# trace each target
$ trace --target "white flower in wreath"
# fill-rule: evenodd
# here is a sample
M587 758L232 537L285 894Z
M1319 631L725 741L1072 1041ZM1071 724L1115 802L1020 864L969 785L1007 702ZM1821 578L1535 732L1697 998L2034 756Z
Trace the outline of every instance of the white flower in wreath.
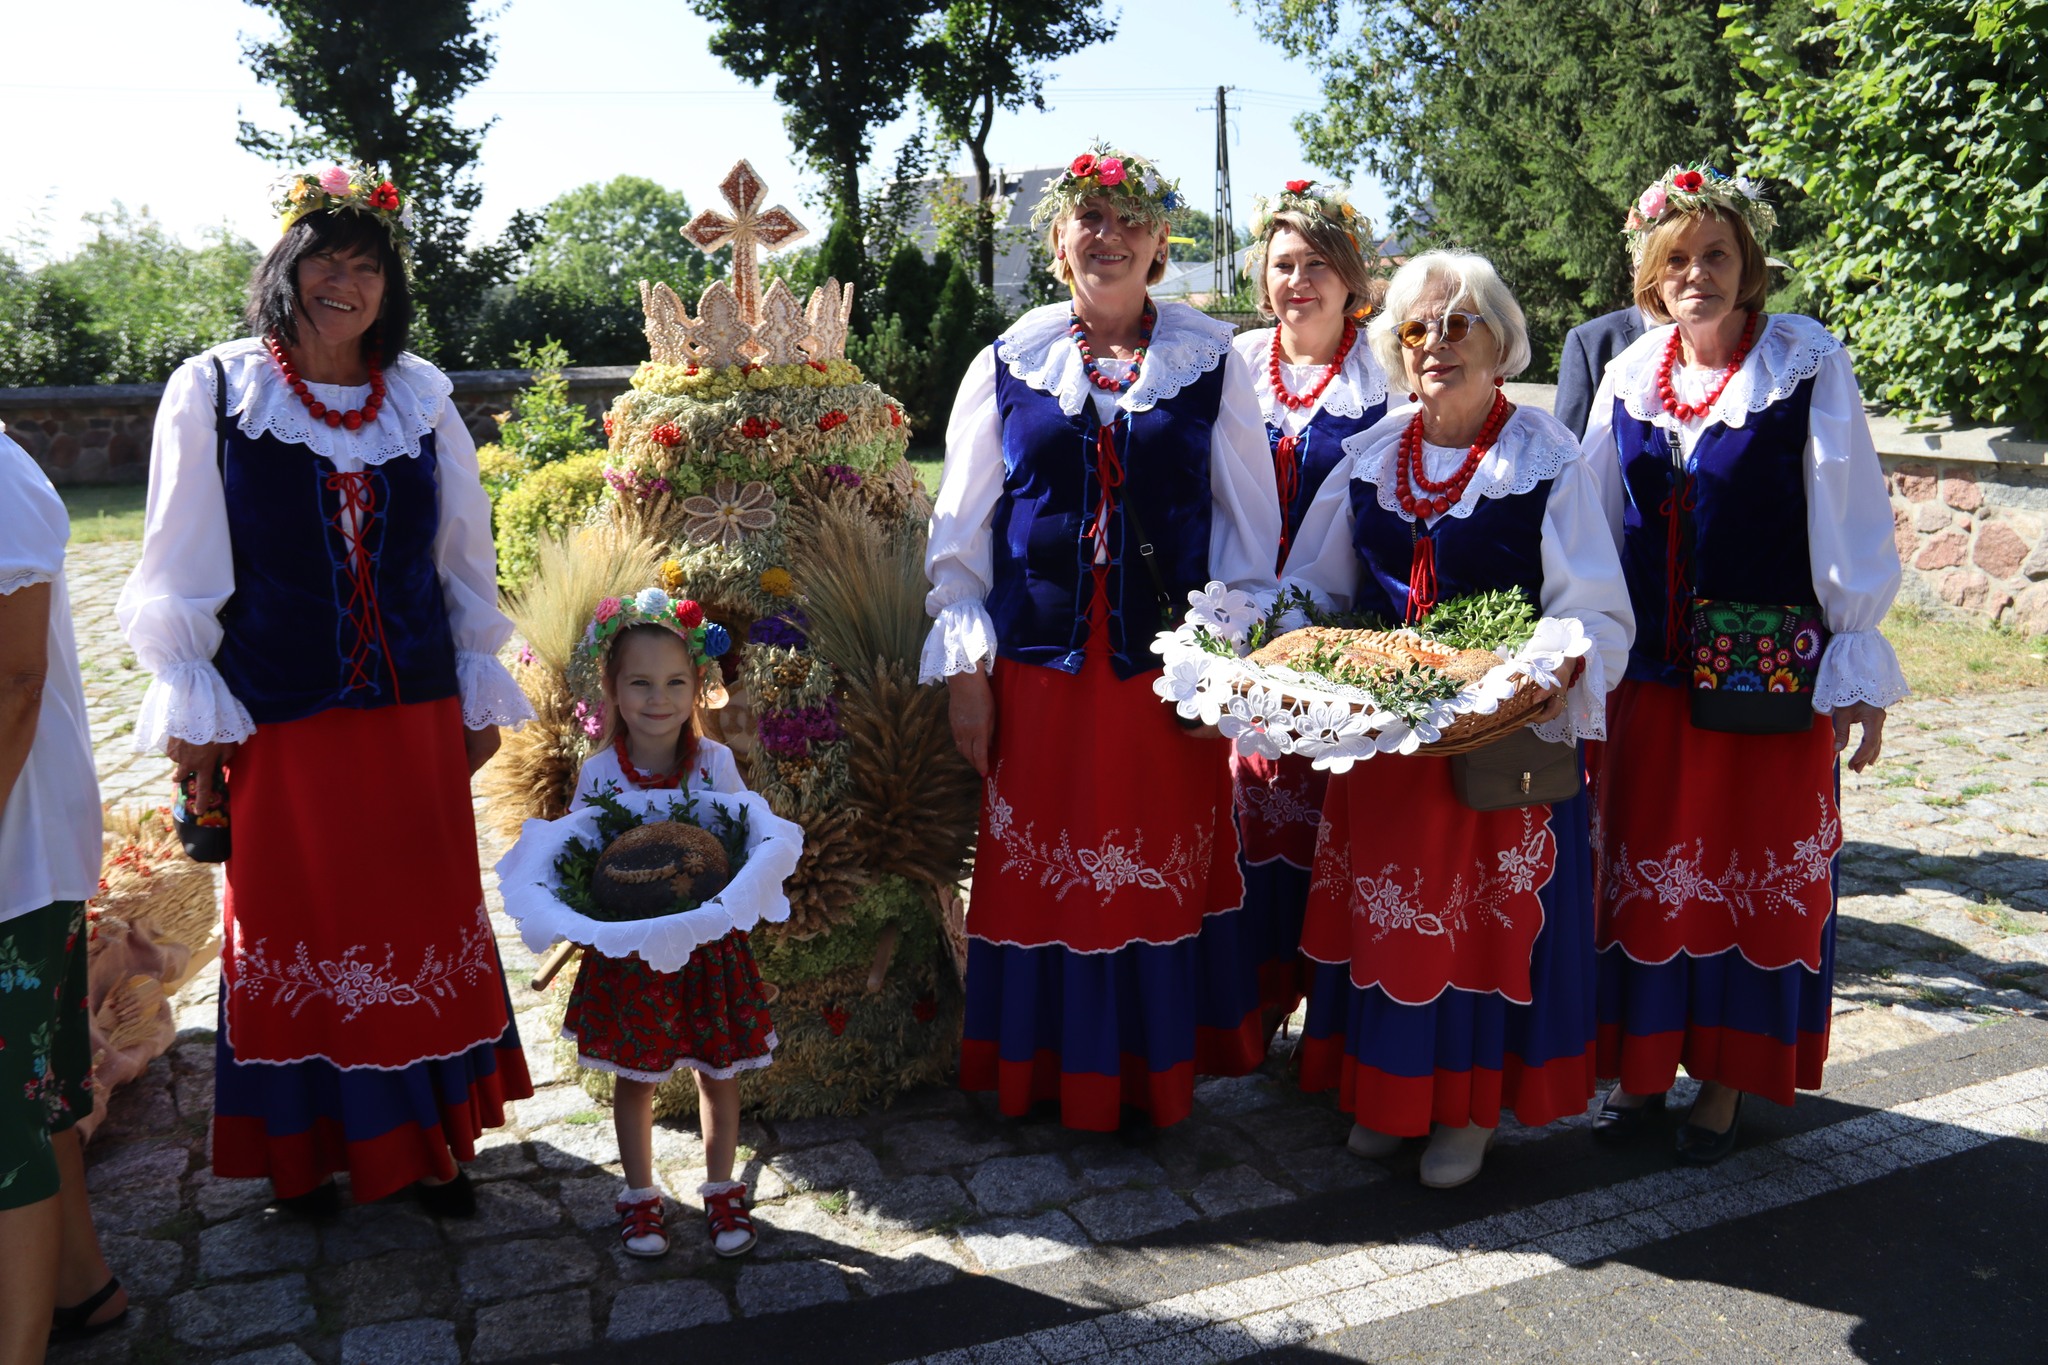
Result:
M1368 733L1369 727L1364 715L1346 703L1335 701L1309 702L1293 722L1296 752L1315 755L1352 747L1358 739Z
M666 610L669 604L668 594L660 588L651 587L642 590L634 599L634 606L641 613L647 615L656 615Z
M1262 617L1254 598L1249 593L1227 587L1223 582L1212 580L1205 588L1188 594L1190 609L1187 616L1188 622L1205 627L1214 635L1234 645L1242 645L1248 640L1251 627Z
M1212 671L1203 657L1184 655L1173 660L1153 683L1154 694L1173 703L1176 713L1185 718L1203 718L1206 723L1215 723L1216 706L1211 697L1214 681Z
M775 494L765 483L750 481L742 486L731 480L718 480L709 496L697 495L683 500L682 509L686 516L685 533L694 542L736 547L749 532L766 530L775 524Z
M1281 697L1262 688L1253 687L1248 692L1232 696L1221 712L1217 723L1223 734L1235 741L1240 754L1275 759L1288 751L1292 717Z

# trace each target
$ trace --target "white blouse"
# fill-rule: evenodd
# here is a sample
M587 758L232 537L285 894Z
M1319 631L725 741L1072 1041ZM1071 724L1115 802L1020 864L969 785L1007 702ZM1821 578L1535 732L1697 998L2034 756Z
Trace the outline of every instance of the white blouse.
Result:
M51 584L46 641L46 673L33 743L0 815L0 924L59 901L87 901L97 893L101 859L102 812L63 565L70 524L62 501L33 459L7 436L0 434L0 585L0 595L9 595L38 584Z
M520 724L534 714L523 693L496 656L513 628L498 608L490 503L480 484L475 444L450 401L451 383L436 367L408 353L385 372L386 396L376 421L354 432L316 422L284 382L260 339L242 339L185 361L168 380L155 422L142 556L118 598L117 617L140 663L153 674L136 727L137 751L160 752L172 737L195 743L240 742L254 733L254 722L211 662L224 634L216 616L235 590L228 521L216 456L212 357L220 357L228 382L228 415L246 436L269 434L308 447L346 474L419 453L422 436L435 435L440 523L433 550L457 652L457 677L465 727ZM369 386L309 385L313 396L331 408L358 409L368 396Z
M707 790L725 793L739 793L747 790L738 770L733 752L719 741L700 737L695 767L682 788L687 791ZM592 804L591 798L600 791L635 790L625 777L614 748L608 747L588 758L582 766L571 810L581 809Z
M1157 321L1138 382L1118 396L1091 385L1069 331L1070 306L1063 302L1030 310L975 360L963 380L948 423L945 464L931 522L925 570L932 585L925 604L935 621L924 647L919 676L930 683L996 658L995 628L982 603L993 582L992 518L1002 493L1005 470L995 368L999 358L1013 376L1056 399L1070 417L1092 402L1098 422L1112 421L1119 410L1143 413L1221 364L1225 367L1222 400L1211 434L1210 473L1213 509L1209 553L1210 576L1269 601L1273 590L1272 551L1282 531L1270 447L1248 368L1231 346L1232 329L1183 303L1159 303Z
M1623 679L1635 623L1616 548L1599 500L1599 491L1570 431L1542 410L1517 407L1458 500L1446 513L1425 519L1432 526L1446 517L1469 518L1483 499L1530 493L1545 479L1552 480L1541 520L1542 585L1537 605L1543 616L1576 619L1596 644L1569 695L1566 714L1537 729L1546 739L1604 738L1605 696ZM1305 589L1318 603L1341 612L1351 608L1361 570L1355 547L1349 483L1355 479L1373 485L1381 508L1412 521L1399 507L1396 474L1400 440L1418 407L1406 403L1343 444L1350 461L1327 478L1307 511L1280 587ZM1432 481L1452 478L1470 449L1424 444L1424 468Z
M1902 580L1890 500L1848 354L1839 341L1817 322L1798 314L1769 315L1747 358L1707 414L1683 423L1663 410L1656 374L1673 326L1651 329L1610 362L1593 402L1583 444L1613 537L1620 542L1625 492L1613 421L1617 395L1632 416L1677 433L1688 460L1706 427L1718 422L1732 428L1792 394L1805 379L1813 379L1806 458L1807 527L1813 590L1831 636L1821 657L1813 704L1821 712L1860 702L1888 708L1910 693L1896 654L1879 629ZM1708 379L1673 367L1674 388L1683 394L1703 395Z
M1272 349L1277 339L1277 327L1242 333L1233 340L1233 348L1246 360L1265 421L1284 435L1297 435L1318 414L1327 410L1334 416L1362 418L1371 407L1387 400L1389 393L1387 378L1373 354L1361 327L1342 369L1331 380L1314 406L1303 410L1278 404L1272 385L1270 366ZM1281 375L1290 393L1300 396L1321 381L1327 368L1322 365L1299 365L1282 362Z

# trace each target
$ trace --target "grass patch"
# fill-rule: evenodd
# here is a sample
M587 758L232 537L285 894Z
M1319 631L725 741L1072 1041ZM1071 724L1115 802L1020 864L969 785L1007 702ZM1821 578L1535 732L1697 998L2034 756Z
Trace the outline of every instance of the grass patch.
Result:
M846 1214L851 1200L845 1191L832 1191L819 1196L818 1204L826 1212L834 1216L840 1216Z
M1921 798L1922 804L1939 809L1950 809L1958 807L1962 804L1962 798L1956 796L1938 795L1928 795Z
M567 1115L562 1121L566 1124L574 1126L585 1126L597 1124L604 1120L605 1115L602 1111L594 1110L585 1110Z
M2036 926L2003 902L1995 899L1968 905L1964 910L1970 917L2008 936L2030 935L2036 931Z
M71 521L71 543L84 544L111 541L138 541L142 538L147 485L137 483L106 485L66 485L58 489Z
M1906 676L1915 693L1922 697L1943 697L2048 685L2048 639L2024 636L2000 626L1942 619L1913 604L1895 604L1883 623L1883 631L1897 651Z
M935 495L938 489L943 466L943 457L932 459L913 459L909 460L927 492Z
M2003 785L1994 781L1986 780L1971 783L1960 789L1959 796L1966 799L1997 793L2004 790Z

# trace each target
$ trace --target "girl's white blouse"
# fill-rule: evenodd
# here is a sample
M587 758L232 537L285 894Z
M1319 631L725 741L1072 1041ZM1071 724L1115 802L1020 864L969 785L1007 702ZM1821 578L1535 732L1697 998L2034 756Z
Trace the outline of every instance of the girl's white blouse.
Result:
M308 447L345 473L419 454L421 436L435 435L440 523L433 550L456 647L458 685L465 727L520 724L534 714L523 693L496 656L513 631L498 605L490 501L480 485L475 445L449 397L453 386L440 370L408 352L385 372L387 396L375 422L353 432L316 422L282 380L261 340L244 338L185 361L168 380L155 422L142 556L119 596L116 615L139 662L153 674L136 727L137 751L160 752L172 737L195 743L245 741L256 729L243 703L231 694L212 661L224 634L216 616L235 590L228 523L215 446L213 357L220 357L227 380L229 418L248 437L268 433ZM331 408L356 409L368 398L369 387L311 384L312 395Z
M1340 372L1333 376L1314 407L1302 410L1278 404L1271 384L1270 359L1278 328L1268 328L1237 335L1232 344L1249 368L1265 422L1285 435L1297 435L1318 414L1328 410L1333 416L1363 417L1369 408L1388 399L1388 382L1361 328ZM1325 365L1296 365L1282 362L1282 378L1291 393L1303 394L1323 379Z
M1097 421L1112 422L1119 411L1143 413L1218 366L1225 366L1222 401L1211 432L1210 475L1213 508L1209 560L1210 576L1269 600L1273 590L1272 551L1281 534L1276 485L1263 419L1248 369L1231 345L1232 329L1183 303L1161 303L1139 382L1118 396L1090 384L1069 332L1069 304L1050 304L1028 312L976 358L963 380L948 425L944 468L931 522L925 570L932 585L925 604L935 621L922 651L921 681L936 681L996 658L995 626L982 605L993 578L992 518L1002 492L1005 470L996 394L996 368L999 358L1013 376L1055 398L1070 417L1092 403Z
M1537 729L1546 739L1604 738L1605 697L1622 680L1634 631L1633 612L1596 485L1569 430L1546 412L1521 406L1513 412L1458 501L1443 516L1468 519L1482 500L1532 492L1544 479L1552 480L1541 520L1542 585L1538 605L1543 616L1576 619L1595 643L1582 675L1571 688L1565 715ZM1307 509L1280 588L1307 590L1320 604L1342 611L1351 609L1361 569L1356 554L1350 484L1354 479L1374 485L1379 506L1412 521L1399 507L1396 476L1400 439L1418 407L1406 403L1343 444L1351 463L1333 471ZM1468 448L1424 444L1424 470L1433 481L1451 478L1468 455ZM1434 525L1444 517L1428 517L1425 524Z
M29 753L0 812L0 924L57 902L90 900L98 891L102 856L100 799L64 568L70 522L61 499L35 461L11 439L0 434L0 576L0 597L41 584L49 584L45 680Z
M1822 655L1813 703L1821 713L1859 702L1888 708L1909 694L1896 653L1878 629L1897 592L1901 577L1890 499L1848 353L1834 336L1812 319L1795 314L1768 315L1747 358L1707 414L1682 423L1665 411L1657 387L1657 370L1674 326L1653 328L1610 362L1592 404L1583 444L1614 539L1620 540L1625 493L1613 422L1617 396L1631 415L1677 434L1688 459L1702 432L1715 421L1739 429L1749 417L1790 396L1804 379L1813 379L1805 464L1807 528L1813 590L1831 636ZM1703 396L1708 380L1674 367L1674 386L1684 398Z
M733 752L720 742L707 738L699 738L696 762L683 787L685 791L707 790L725 793L737 793L747 790L738 770ZM614 748L606 747L586 760L582 766L571 810L580 809L591 804L591 798L600 791L618 791L634 789L626 779Z

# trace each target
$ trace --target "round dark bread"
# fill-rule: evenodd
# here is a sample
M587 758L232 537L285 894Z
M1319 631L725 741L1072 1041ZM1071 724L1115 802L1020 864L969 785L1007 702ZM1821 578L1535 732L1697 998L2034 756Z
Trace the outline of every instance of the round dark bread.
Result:
M591 892L599 907L622 918L647 918L669 913L679 896L703 902L724 888L731 875L724 847L716 837L698 826L668 821L652 823L626 831L605 848L597 862Z

